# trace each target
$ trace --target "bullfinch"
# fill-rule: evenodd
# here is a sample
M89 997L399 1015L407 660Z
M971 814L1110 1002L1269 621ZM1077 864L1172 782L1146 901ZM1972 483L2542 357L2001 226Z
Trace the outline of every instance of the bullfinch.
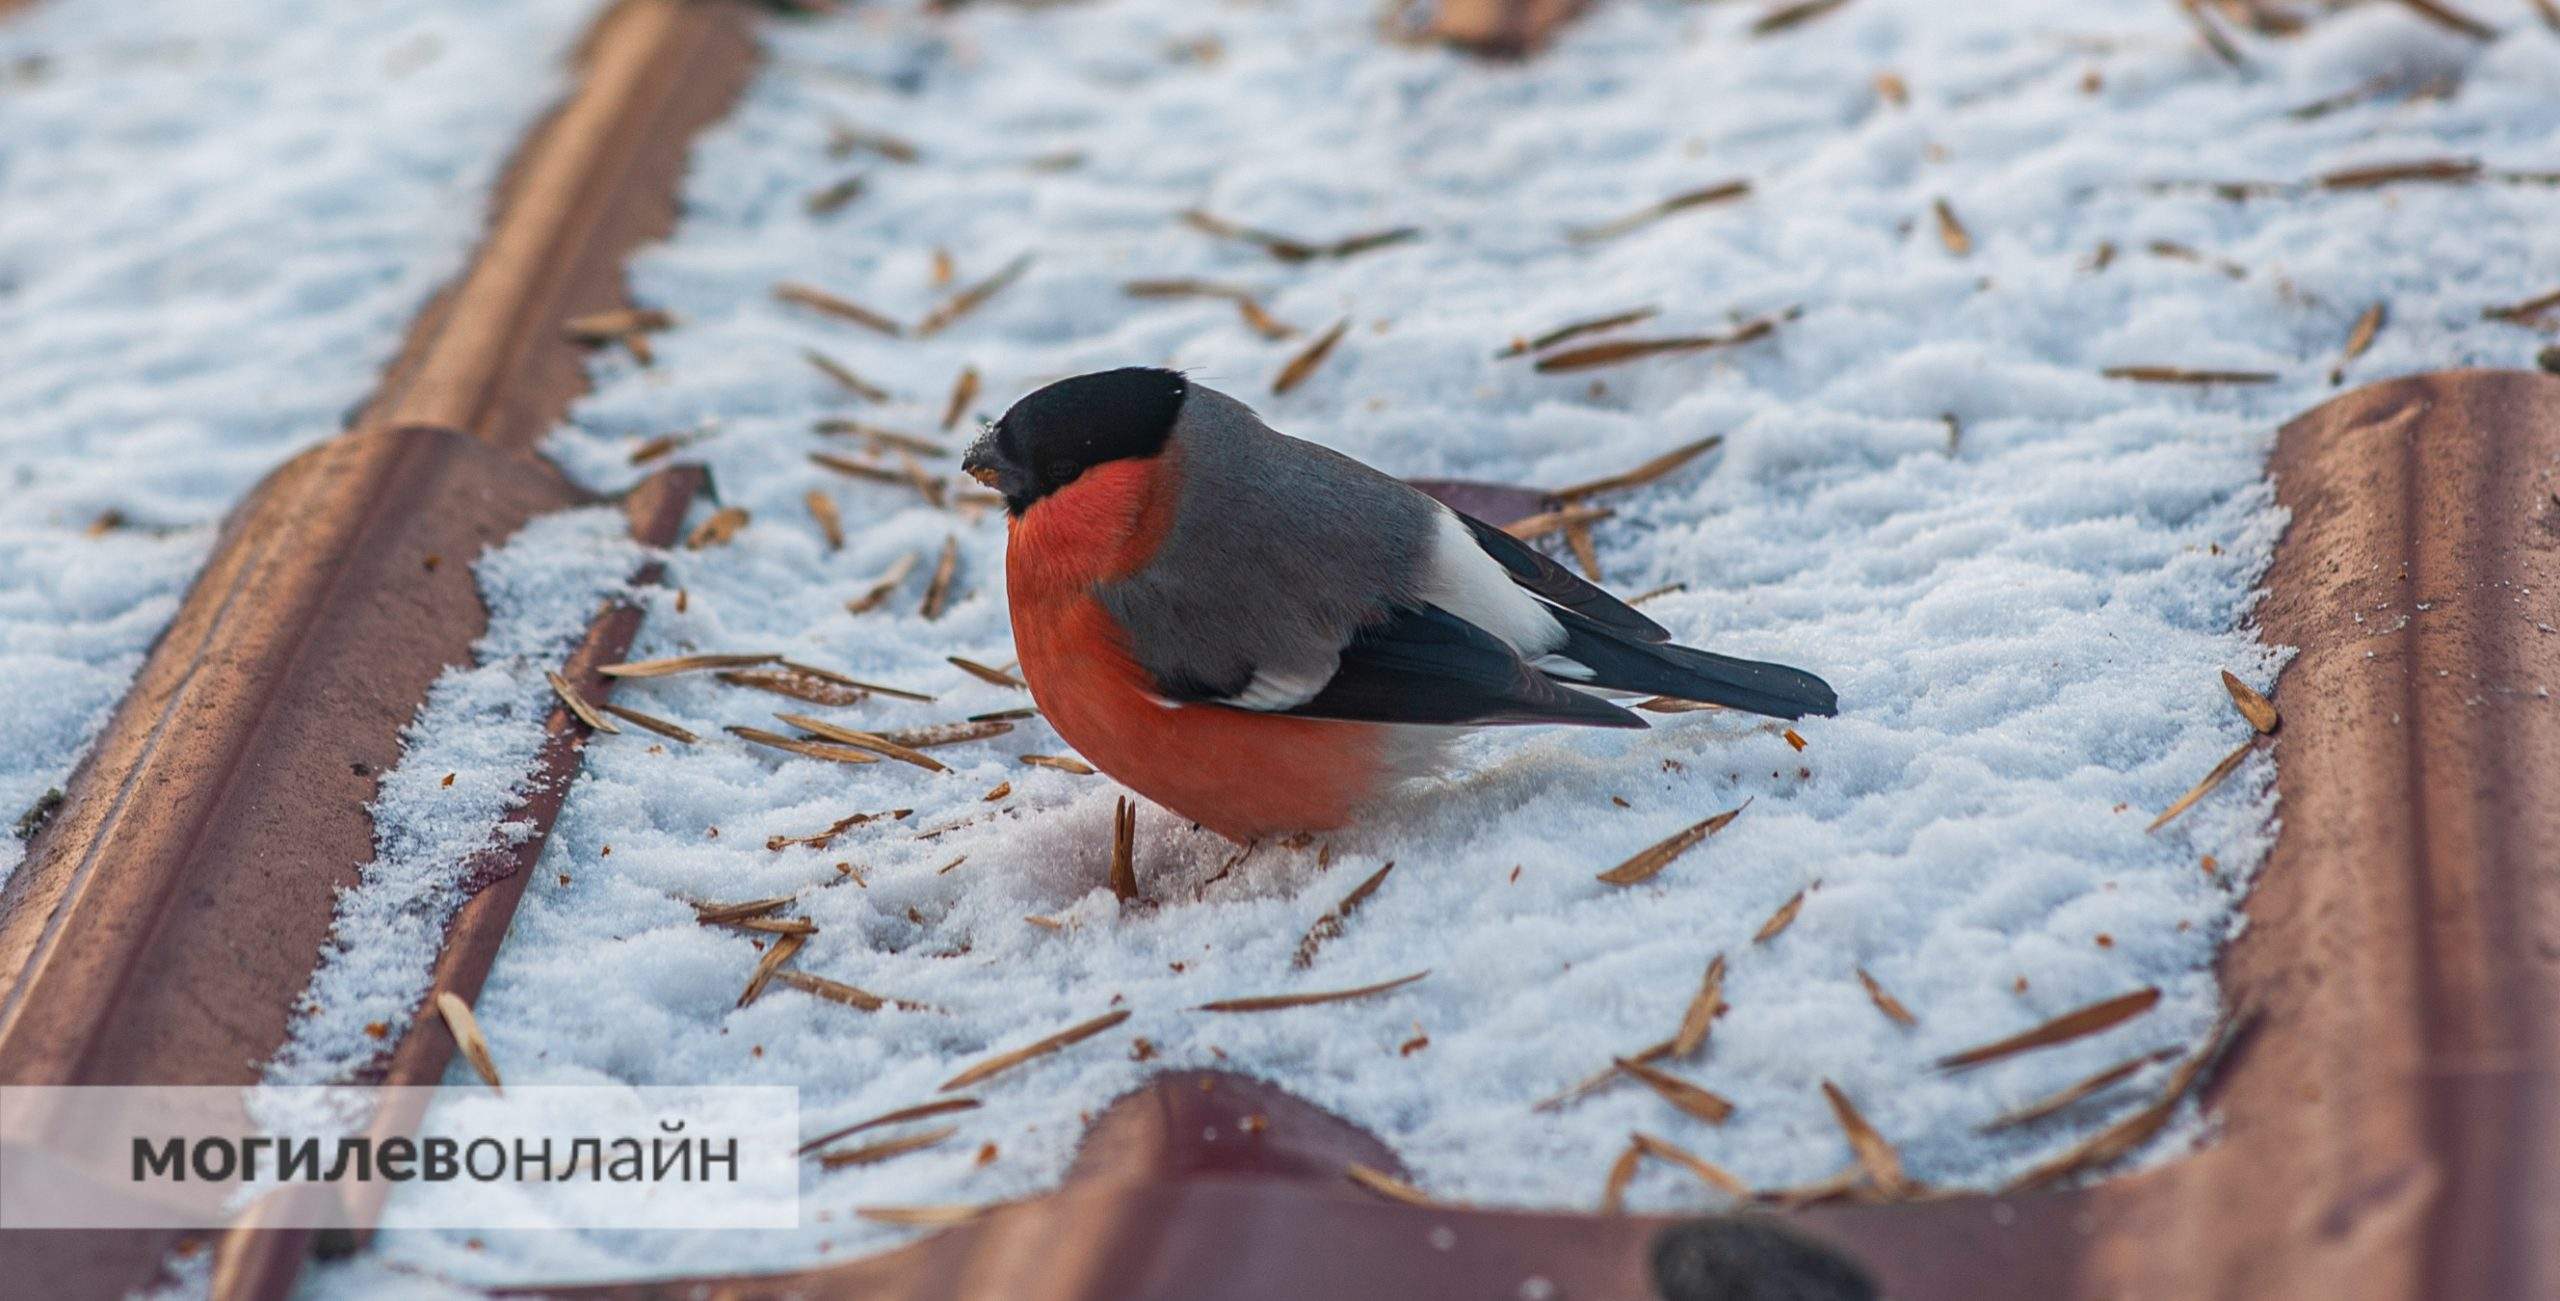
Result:
M1167 369L1127 368L1063 379L1019 399L968 451L963 468L1002 495L1009 517L1007 584L1021 675L1056 732L1103 772L1170 810L1235 840L1340 827L1399 781L1433 772L1447 741L1463 729L1512 723L1644 728L1645 720L1591 691L1661 694L1784 719L1835 713L1835 692L1810 672L1672 645L1666 629L1526 544L1346 455L1271 430L1245 404Z

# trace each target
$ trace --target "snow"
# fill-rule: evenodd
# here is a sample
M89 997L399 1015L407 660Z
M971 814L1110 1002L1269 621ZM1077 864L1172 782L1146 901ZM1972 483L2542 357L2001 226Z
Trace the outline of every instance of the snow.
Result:
M710 739L600 738L477 1009L510 1082L796 1083L812 1131L916 1103L968 1062L1118 1007L1125 1026L977 1086L958 1141L880 1165L807 1175L803 1229L758 1235L384 1235L371 1255L317 1272L314 1294L793 1267L880 1249L904 1237L854 1207L1017 1198L1055 1186L1087 1117L1158 1069L1217 1066L1270 1078L1379 1133L1438 1197L1587 1210L1631 1128L1665 1135L1765 1188L1824 1179L1851 1161L1819 1086L1834 1081L1931 1185L1994 1188L2146 1100L2165 1064L2057 1119L1983 1137L1982 1122L2131 1056L2200 1043L2220 1005L2211 965L2273 830L2265 757L2156 835L2144 826L2249 733L2218 685L2224 667L2263 688L2282 659L2243 625L2282 522L2262 468L2279 421L2323 399L2358 314L2387 301L2391 319L2346 379L2523 360L2539 340L2480 313L2545 287L2560 251L2547 188L2501 181L2219 198L2205 186L2443 155L2555 171L2554 37L2522 20L2493 44L2455 39L2388 5L2323 16L2297 40L2244 38L2249 72L2217 63L2172 6L1862 0L1784 37L1750 39L1748 8L1631 1L1596 7L1541 59L1506 67L1379 41L1370 0L1278 7L1129 1L928 15L912 2L768 28L773 58L740 111L698 148L677 236L634 266L636 296L679 317L648 370L615 355L549 452L599 489L627 486L640 439L681 429L750 524L729 544L675 553L633 654L766 650L936 696L808 711L869 730L944 722L1028 703L946 662L1008 663L1000 515L933 509L908 489L832 477L806 461L829 415L930 433L963 366L984 372L983 415L1044 380L1113 364L1168 363L1256 405L1274 424L1399 473L1561 484L1612 472L1706 433L1726 436L1714 457L1631 495L1596 533L1608 581L1623 593L1686 582L1644 608L1687 642L1811 667L1840 688L1841 717L1780 729L1716 715L1663 716L1649 733L1506 730L1464 742L1460 769L1316 846L1268 846L1222 875L1229 847L1149 806L1139 813L1138 873L1157 906L1123 910L1104 887L1115 786L1019 760L1065 749L1042 725L935 753L953 772L792 759L721 734L797 705L698 676L626 683L618 697ZM1516 335L1648 303L1664 311L1630 336L1722 331L1738 318L1802 308L1762 343L1552 376L1492 355ZM1716 953L1730 1006L1700 1058L1673 1067L1738 1106L1713 1128L1624 1083L1551 1113L1530 1104L1671 1031ZM935 1009L863 1013L780 987L740 1010L755 939L695 924L689 902L780 895L820 928L794 966ZM772 299L776 281L805 280L910 321L951 293L928 278L939 246L968 283L1033 252L1025 278L935 338L888 339ZM1303 343L1260 340L1225 302L1128 299L1123 281L1190 276L1248 284L1301 331L1355 322L1329 362L1283 398L1268 381ZM2145 985L2159 1007L2106 1035L1953 1075L1936 1058ZM1348 259L1291 266L1178 223L1188 206L1313 240L1413 224L1422 238ZM1214 998L1357 986L1428 969L1423 981L1357 1002L1242 1017L1192 1010ZM1639 887L1593 876L1700 817L1749 803L1733 824ZM1562 234L1732 176L1754 190L1589 246ZM1306 972L1290 965L1307 927L1384 861L1398 866ZM2196 388L2105 379L2123 364L2271 371L2274 383ZM913 140L919 162L827 156L836 121ZM1648 1165L1629 1196L1644 1211L1716 1205L1684 1176ZM959 540L957 597L938 621L919 616L923 574L947 536ZM814 345L895 394L855 404L799 358ZM841 504L852 537L831 553L801 503L814 487ZM843 605L907 555L922 566L869 614ZM808 213L806 194L859 172L867 193L834 215ZM765 843L890 809L825 850ZM1869 1002L1863 968L1919 1017L1904 1030ZM2313 117L2288 112L2381 78L2391 89ZM1954 254L1931 213L1943 198L1971 236ZM1801 915L1765 943L1754 932L1800 891ZM1873 85L1889 69L1911 87L1899 108ZM2165 241L2242 270L2150 251Z
M562 86L561 63L591 0L453 0L432 8L381 0L142 0L114 5L42 4L0 22L0 358L0 484L9 495L0 517L0 822L11 823L69 776L207 555L221 516L264 472L340 427L344 413L367 393L419 305L457 269L483 224L483 199L511 144ZM0 834L0 880L24 855L19 840ZM93 538L89 526L112 510L124 523Z

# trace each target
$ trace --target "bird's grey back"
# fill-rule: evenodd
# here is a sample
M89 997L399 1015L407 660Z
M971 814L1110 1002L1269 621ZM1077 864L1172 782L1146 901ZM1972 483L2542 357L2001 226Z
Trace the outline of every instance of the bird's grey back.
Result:
M1261 671L1284 677L1327 674L1351 631L1395 601L1411 600L1429 557L1435 526L1434 504L1419 492L1340 453L1272 431L1242 402L1194 384L1175 423L1173 443L1182 475L1174 521L1154 560L1132 575L1099 587L1099 599L1130 634L1138 659L1171 698L1196 699L1234 697Z

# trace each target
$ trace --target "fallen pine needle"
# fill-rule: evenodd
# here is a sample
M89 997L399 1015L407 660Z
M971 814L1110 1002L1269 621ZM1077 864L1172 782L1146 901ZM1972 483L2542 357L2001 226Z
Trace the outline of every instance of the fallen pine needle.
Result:
M663 331L675 325L674 318L664 310L633 308L609 310L574 317L562 323L563 336L573 342L590 345L598 345L619 342L632 335Z
M1597 225L1568 230L1567 237L1570 242L1584 244L1600 242L1632 232L1661 219L1689 209L1742 198L1750 194L1751 186L1747 180L1734 179L1694 188L1655 202L1624 216Z
M2155 818L2146 828L2146 832L2154 832L2200 801L2230 775L2247 756L2256 743L2257 738L2253 736L2227 755L2196 785Z
M2164 1049L2127 1060L2046 1097L1995 1118L1979 1127L1979 1132L1990 1133L2035 1122L2055 1114L2130 1077L2145 1067L2175 1057L2175 1051Z
M1074 757L1042 754L1024 754L1019 760L1026 765L1048 768L1076 775L1095 775L1097 770L1082 760Z
M1614 1068L1646 1085L1680 1110L1710 1124L1722 1124L1734 1111L1734 1105L1722 1096L1632 1058L1613 1059Z
M878 607L891 595L918 563L917 555L911 552L902 556L868 586L862 595L846 602L847 613L862 614Z
M1533 1104L1532 1111L1548 1112L1555 1111L1606 1086L1622 1073L1614 1058L1612 1064L1558 1093ZM1629 1055L1629 1060L1648 1063L1671 1055L1674 1045L1672 1041L1666 1040Z
M1752 24L1750 31L1754 37L1766 36L1788 30L1821 17L1842 6L1848 0L1796 0L1796 2L1782 5L1765 13Z
M1413 1185L1393 1176L1354 1161L1346 1166L1345 1175L1349 1181L1375 1194L1393 1201L1416 1206L1430 1206L1436 1204L1431 1197Z
M2217 384L2258 384L2275 382L2280 376L2270 372L2189 369L2153 365L2131 365L2105 368L2102 373L2105 377L2140 382L2202 385Z
M2280 725L2280 715L2271 701L2227 670L2222 670L2221 677L2225 688L2239 711L2260 734L2273 734Z
M2512 304L2484 309L2484 319L2500 320L2519 324L2529 324L2535 317L2560 306L2560 290L2555 290Z
M1800 889L1772 914L1753 937L1753 943L1765 943L1780 934L1792 924L1802 907L1808 891Z
M1613 518L1616 512L1611 508L1578 505L1568 505L1555 510L1528 516L1504 526L1503 531L1518 540L1531 541L1569 528L1583 526Z
M1550 353L1538 358L1533 368L1542 373L1575 371L1623 363L1656 356L1692 352L1741 345L1772 335L1781 317L1761 317L1748 322L1725 334L1680 336L1643 340L1618 340Z
M947 535L920 607L920 616L929 621L938 620L947 608L957 570L958 554L956 535Z
M876 1011L887 1006L895 1006L903 1010L924 1010L925 1005L905 1000L884 998L848 984L798 970L785 970L775 973L774 980L827 1000L865 1011Z
M502 1090L501 1079L486 1039L469 1005L451 991L439 991L436 997L436 1006L457 1048L481 1078L494 1090Z
M874 1128L977 1108L983 1104L972 1098L953 1098L929 1102L900 1109L841 1128L804 1142L797 1150L798 1154L804 1155L827 1144Z
M1113 820L1113 841L1109 870L1109 884L1113 894L1123 905L1133 902L1140 896L1134 865L1136 807L1124 796L1115 804Z
M822 491L812 488L805 495L804 502L809 513L818 525L830 552L840 551L845 543L840 513L832 498Z
M2322 174L2314 183L2325 189L2361 189L2402 182L2461 182L2475 179L2482 174L2482 165L2476 159L2429 159L2347 169Z
M1345 990L1247 997L1221 1000L1197 1006L1194 1010L1227 1013L1249 1013L1284 1009L1352 1000L1392 990L1419 981L1430 973L1426 969L1395 979Z
M1931 202L1941 242L1951 255L1959 257L1969 256L1973 246L1972 238L1945 198L1936 198Z
M748 742L811 758L850 764L867 764L879 762L879 756L866 751L842 745L808 741L785 736L762 729L740 725L729 725L724 730Z
M904 330L897 322L868 308L818 288L793 282L776 284L773 291L776 298L864 327L893 338L903 336Z
M1693 1056L1707 1039L1714 1021L1725 1009L1722 991L1726 968L1725 957L1719 953L1708 964L1700 988L1684 1012L1681 1023L1670 1044L1670 1055L1682 1058Z
M718 671L714 676L723 683L748 688L820 705L841 706L859 702L869 694L858 688L848 686L788 667L776 667Z
M809 933L791 933L781 935L763 952L735 1006L743 1008L754 1002L784 964L806 944Z
M2111 1164L2152 1138L2165 1126L2194 1082L2221 1056L2255 1014L2244 1010L2226 1014L2204 1046L2181 1063L2154 1101L2138 1111L2022 1174L2004 1192L2029 1191L2080 1172Z
M803 356L810 364L849 392L870 402L885 402L892 396L887 391L867 381L840 363L813 349L803 349Z
M788 659L778 661L778 667L837 685L875 694L924 703L929 703L934 699L932 695L855 679L840 673Z
M854 1212L860 1218L901 1227L940 1228L964 1224L984 1214L987 1208L975 1205L955 1204L880 1206L857 1207Z
M1650 879L1668 867L1673 861L1728 825L1750 804L1747 798L1743 805L1705 819L1639 852L1614 869L1598 874L1598 879L1609 884L1623 886L1637 884Z
M1062 1049L1104 1032L1126 1021L1133 1013L1124 1008L1082 1022L1018 1049L1010 1050L985 1059L963 1070L941 1085L938 1091L950 1092L993 1077L1023 1063Z
M2156 1005L2162 995L2157 987L2144 988L2072 1010L2020 1034L1941 1058L1937 1064L1943 1070L1962 1070L2024 1052L2056 1045L2103 1031L2145 1013Z
M905 433L870 422L841 418L828 418L817 421L812 430L822 436L839 437L861 437L875 455L884 448L902 450L923 456L936 457L948 455L949 449L933 440ZM878 467L863 466L864 476L885 472Z
M770 664L781 660L781 655L768 653L702 654L616 664L601 667L598 672L606 676L621 678L652 678L694 672Z
M993 275L958 292L920 321L915 330L917 337L930 337L972 312L1020 278L1032 264L1033 258L1029 253L1018 256Z
M1004 721L971 721L958 723L938 724L878 733L881 737L894 743L918 749L927 749L985 739L1009 733L1013 730L1012 723Z
M1821 1087L1860 1165L1879 1193L1888 1198L1905 1197L1911 1190L1896 1149L1863 1116L1847 1096L1828 1079L1821 1081Z
M1309 968L1320 946L1342 934L1346 920L1381 884L1396 864L1389 861L1345 895L1343 899L1316 921L1305 934L1294 955L1292 965L1300 970Z
M1346 315L1287 362L1271 383L1274 395L1284 395L1305 381L1325 360L1348 329L1350 318Z
M1874 1004L1884 1015L1898 1024L1907 1027L1916 1025L1916 1017L1874 977L1863 968L1858 968L1855 973Z
M947 661L972 676L994 685L1027 690L1027 684L1014 675L999 669L958 656L947 656Z
M1656 456L1631 469L1557 490L1552 495L1563 502L1573 502L1586 497L1638 487L1664 477L1702 454L1719 446L1724 441L1722 435L1710 435Z
M1184 223L1209 235L1252 243L1280 261L1296 263L1326 258L1342 258L1418 238L1422 232L1416 227L1399 227L1358 234L1323 243L1305 241L1240 224L1193 208L1180 214Z
M546 678L554 693L575 717L595 731L619 735L622 729L601 714L558 672L546 670Z
M2342 361L2352 361L2364 354L2375 340L2387 317L2387 309L2385 303L2377 302L2368 307L2357 319L2344 345Z
M940 426L946 432L954 429L978 394L981 386L980 374L974 365L965 365L955 380Z
M1640 323L1659 314L1659 307L1647 306L1602 316L1574 321L1529 338L1516 340L1511 346L1495 354L1497 360L1542 351L1578 337Z
M793 900L793 896L777 896L761 899L723 904L695 903L697 921L703 924L719 924L736 922L769 914L789 905Z
M881 1140L855 1147L817 1154L820 1167L829 1170L873 1164L938 1145L958 1133L957 1126L941 1126L912 1134Z
M1624 1196L1637 1171L1645 1150L1632 1139L1613 1161L1607 1174L1598 1213L1602 1215L1618 1215L1624 1213Z
M1712 1188L1738 1198L1750 1197L1750 1187L1729 1172L1664 1139L1640 1131L1630 1135L1634 1145L1647 1155L1681 1167Z
M827 740L869 751L934 772L948 772L947 766L927 755L878 735L841 727L806 715L779 713L777 719Z

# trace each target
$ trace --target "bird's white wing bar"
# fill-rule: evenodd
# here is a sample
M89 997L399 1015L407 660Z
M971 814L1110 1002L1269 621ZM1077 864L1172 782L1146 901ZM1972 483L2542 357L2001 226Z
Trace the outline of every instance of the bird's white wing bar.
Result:
M1212 703L1262 712L1283 712L1304 704L1319 694L1332 679L1339 662L1338 657L1317 669L1294 671L1280 670L1268 667L1258 669L1243 691Z
M1518 585L1511 573L1487 552L1459 516L1443 507L1435 509L1435 531L1419 594L1423 600L1494 635L1524 658L1534 660L1563 646L1568 636L1545 602Z

